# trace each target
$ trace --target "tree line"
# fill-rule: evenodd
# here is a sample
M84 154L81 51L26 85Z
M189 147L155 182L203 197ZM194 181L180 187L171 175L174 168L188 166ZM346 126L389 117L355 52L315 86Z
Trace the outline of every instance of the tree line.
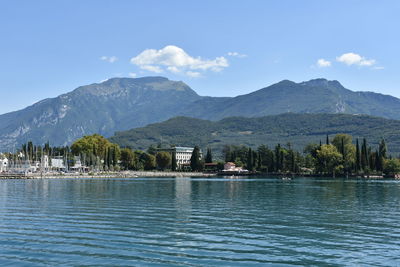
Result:
M369 146L366 138L353 140L352 136L345 134L336 134L331 141L327 134L325 141L318 144L309 144L301 151L295 151L290 143L284 145L278 144L272 148L264 145L254 148L242 145L225 145L220 160L214 160L211 149L207 147L205 155L201 157L201 149L195 145L190 162L190 169L196 171L202 171L207 163L218 163L217 168L222 170L224 162L234 162L237 166L242 167L252 172L271 173L309 173L323 175L348 175L393 174L400 173L400 160L389 155L384 138L376 148ZM21 149L14 154L10 153L10 157L16 160L21 153L26 161L40 161L44 155L64 157L66 165L72 166L77 156L84 165L98 171L141 170L178 170L178 166L174 152L163 151L160 146L150 146L147 151L137 150L128 147L122 148L100 135L95 134L90 136L85 136L77 140L70 146L52 147L47 143L43 146L36 146L31 142L22 145Z
M395 174L400 172L400 162L398 158L392 158L388 153L386 144L384 139L381 140L378 147L374 148L368 145L367 141L364 137L361 141L357 138L354 144L352 136L345 134L337 134L331 141L327 135L325 142L320 141L319 144L310 144L306 146L302 152L293 150L289 142L285 147L278 143L273 149L261 144L256 150L245 146L226 145L223 150L224 159L244 167L250 171L254 170L267 173L304 173L306 172L323 175L350 175L391 174Z

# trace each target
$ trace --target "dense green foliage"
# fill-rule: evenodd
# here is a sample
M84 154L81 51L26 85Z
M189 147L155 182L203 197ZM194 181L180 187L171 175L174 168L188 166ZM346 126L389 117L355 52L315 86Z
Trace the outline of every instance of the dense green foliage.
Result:
M205 159L205 163L212 163L213 161L212 152L210 148L207 148L207 153Z
M389 175L399 174L400 172L400 160L396 158L397 159L388 159L385 163L384 168L384 172Z
M171 155L169 152L161 151L156 153L156 160L157 166L159 169L164 170L171 165L172 159Z
M89 136L85 136L77 140L72 144L71 149L73 154L81 157L87 166L95 166L100 169L101 165L104 170L115 170L118 165L118 160L119 162L121 154L120 147L116 144L111 143L103 136L96 134Z
M131 149L127 148L123 148L122 150L121 148L121 165L122 169L127 170L132 170L136 169L137 162L137 158L135 153Z
M343 165L341 165L343 159L342 154L338 152L337 148L333 145L329 144L325 145L322 145L317 151L317 155L315 159L316 161L315 167L316 167L318 172L323 173L334 173L341 172L343 169Z
M385 154L399 155L400 151L400 121L380 118L363 115L331 114L289 114L269 116L257 118L247 118L239 117L227 118L216 122L184 117L177 117L164 122L150 125L145 127L117 133L110 140L124 147L126 146L144 149L155 143L170 144L177 144L183 146L191 146L198 145L203 148L208 147L212 149L215 158L221 158L221 152L225 144L245 145L254 149L263 144L270 146L274 146L278 143L284 144L290 142L292 147L298 151L302 151L304 147L311 143L326 143L327 135L333 136L338 133L345 133L361 140L364 136L372 146L377 146L383 137L390 148ZM342 150L340 139L334 142L338 150ZM345 146L348 141L344 140Z
M71 146L72 152L77 155L80 154L92 154L96 156L103 156L108 152L106 152L113 144L107 140L107 139L102 136L98 134L96 134L89 136L85 136L75 141Z
M366 138L362 138L361 149L358 137L354 143L352 136L341 133L335 135L331 142L326 135L326 144L320 144L310 143L300 151L296 150L290 142L285 145L276 144L273 148L263 144L255 148L243 145L224 145L222 151L225 162L234 162L237 166L245 168L251 172L274 173L312 174L333 176L338 175L344 176L353 175L397 175L400 171L400 160L388 155L386 142L383 138L376 146L369 145ZM52 157L61 155L67 168L73 165L75 157L79 156L84 165L95 171L138 170L154 170L156 167L161 170L171 169L177 170L176 154L160 150L161 144L150 146L146 152L129 148L121 148L99 135L93 135L84 137L75 141L71 149L67 147L50 147L48 143L43 147L34 145L31 141L23 145L21 149L14 154L10 153L6 155L12 162L21 161L28 162L41 161L45 155ZM203 171L204 163L199 145L194 147L190 161L190 170L195 171ZM206 157L207 164L213 162L210 147L208 147ZM223 162L220 161L217 165L219 169L223 168ZM180 166L179 171L188 170L186 166Z
M203 167L203 164L201 160L200 149L198 146L195 146L192 153L190 161L190 166L193 171L202 171Z
M171 169L172 171L176 171L178 166L177 165L176 154L174 151L171 156Z
M399 172L397 165L400 161L396 159L387 159L383 147L385 143L383 139L380 143L380 151L372 152L372 147L368 146L366 139L363 140L364 149L360 152L359 157L366 159L364 164L357 165L356 155L357 153L356 145L352 143L352 136L345 134L336 134L331 143L332 144L310 144L305 147L302 153L294 150L290 143L285 146L278 144L272 149L265 145L260 145L255 151L251 147L231 145L226 145L223 150L225 161L233 162L238 166L242 166L251 171L256 170L262 172L285 173L310 173L324 175L340 175L344 176L354 174L366 175L373 174L381 175L384 170L388 174L394 174ZM382 161L382 165L376 164Z

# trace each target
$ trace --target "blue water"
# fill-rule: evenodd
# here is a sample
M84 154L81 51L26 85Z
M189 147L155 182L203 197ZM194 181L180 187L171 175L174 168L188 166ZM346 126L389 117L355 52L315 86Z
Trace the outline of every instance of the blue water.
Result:
M0 180L0 265L21 266L49 266L62 265L85 266L285 266L293 265L338 266L400 266L400 181L364 181L360 180L298 179L287 181L276 179L198 179L194 178L158 179L68 179Z

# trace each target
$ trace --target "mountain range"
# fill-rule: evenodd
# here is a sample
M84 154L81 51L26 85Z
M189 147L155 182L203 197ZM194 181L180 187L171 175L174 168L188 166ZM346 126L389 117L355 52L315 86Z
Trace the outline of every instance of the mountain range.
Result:
M79 87L69 93L43 100L33 105L21 110L0 115L0 151L9 150L25 142L30 141L41 144L49 141L53 145L65 145L82 136L97 133L110 137L116 132L144 126L149 124L166 120L176 116L185 116L216 121L231 116L254 117L286 113L334 113L363 114L393 119L400 119L400 99L391 96L370 92L354 92L345 88L338 81L329 81L325 79L317 79L299 83L286 80L248 94L232 97L214 97L200 96L186 84L180 81L172 81L162 77L144 77L142 78L113 78L101 83L96 83Z
M119 132L109 139L123 147L131 147L137 149L147 149L151 144L191 146L198 145L203 148L208 147L219 153L225 144L244 145L255 148L262 144L273 147L279 143L283 145L290 143L293 148L300 151L309 143L325 143L327 134L331 139L338 133L350 134L355 138L366 138L370 145L376 146L384 136L389 148L389 153L397 155L400 151L400 121L365 115L337 114L304 114L286 113L284 114L252 118L238 117L231 117L216 121L211 121L186 117L176 117L160 123L151 124L145 127Z

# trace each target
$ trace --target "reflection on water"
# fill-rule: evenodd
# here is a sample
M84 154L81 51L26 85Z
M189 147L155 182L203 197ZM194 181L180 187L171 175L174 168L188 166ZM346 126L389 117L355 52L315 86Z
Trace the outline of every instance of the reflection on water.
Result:
M400 183L396 181L373 181L317 179L297 179L290 181L275 179L193 179L185 178L165 179L70 179L0 180L0 265L52 266L61 264L74 265L157 265L207 266L324 265L395 266L400 264Z

